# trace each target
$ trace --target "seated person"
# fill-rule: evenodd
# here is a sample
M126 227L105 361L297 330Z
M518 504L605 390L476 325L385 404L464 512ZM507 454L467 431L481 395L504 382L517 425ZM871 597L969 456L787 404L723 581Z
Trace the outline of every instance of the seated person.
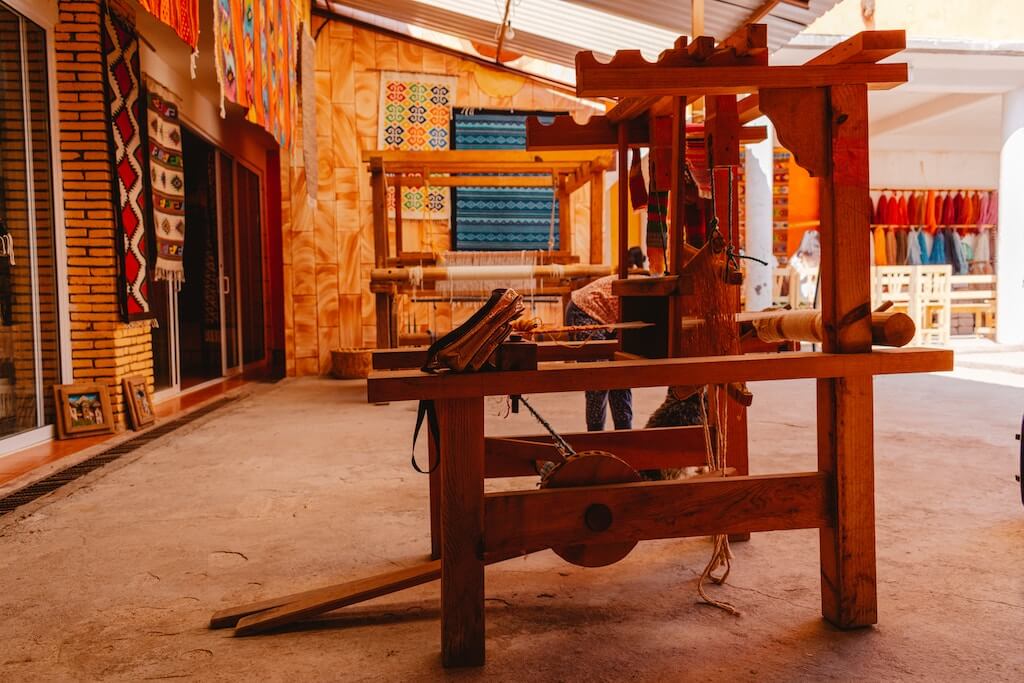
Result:
M566 326L610 324L619 322L620 299L611 292L612 282L618 279L618 275L609 275L598 279L571 294L571 301L565 311L565 322ZM615 430L632 429L632 391L628 389L586 391L586 422L588 431L600 431L604 429L607 407L610 402L613 422ZM631 271L643 269L646 258L639 246L629 248L628 263ZM573 334L575 340L610 339L616 335L613 330L593 330Z

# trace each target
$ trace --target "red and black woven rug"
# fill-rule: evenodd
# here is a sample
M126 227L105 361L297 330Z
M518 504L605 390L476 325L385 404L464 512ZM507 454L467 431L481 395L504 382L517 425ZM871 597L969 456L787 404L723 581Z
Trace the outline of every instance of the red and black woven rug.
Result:
M147 201L144 189L144 156L143 131L140 126L141 80L138 36L133 26L124 19L107 9L104 14L103 44L106 70L105 87L107 97L116 191L116 212L120 237L118 241L122 257L120 298L123 317L129 321L152 318L148 289L148 272L150 264L150 249L145 220Z

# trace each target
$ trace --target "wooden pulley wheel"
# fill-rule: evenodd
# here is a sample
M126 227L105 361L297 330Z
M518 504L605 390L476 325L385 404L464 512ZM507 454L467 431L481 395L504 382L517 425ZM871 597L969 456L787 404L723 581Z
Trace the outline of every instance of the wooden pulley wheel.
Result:
M629 483L641 481L641 476L633 467L611 453L600 451L584 451L571 456L548 473L541 482L541 488L567 488L571 487ZM626 557L636 545L636 541L576 544L551 548L558 556L570 563L586 567L599 567L612 564ZM591 531L597 533L606 530L615 524L611 508L596 500L587 509L579 522Z

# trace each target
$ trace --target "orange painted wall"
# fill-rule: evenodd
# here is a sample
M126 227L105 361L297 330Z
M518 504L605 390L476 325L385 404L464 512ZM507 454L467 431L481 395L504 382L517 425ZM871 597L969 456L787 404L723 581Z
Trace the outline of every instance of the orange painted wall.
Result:
M819 181L796 163L791 157L789 163L789 188L788 221L790 225L787 236L787 253L790 257L797 249L806 230L818 226L806 224L812 222L816 224L820 217Z

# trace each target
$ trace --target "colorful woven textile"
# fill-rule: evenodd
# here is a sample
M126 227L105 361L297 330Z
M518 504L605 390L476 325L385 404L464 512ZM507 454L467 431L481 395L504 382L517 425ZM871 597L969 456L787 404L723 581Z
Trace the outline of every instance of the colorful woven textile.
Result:
M165 24L171 27L182 40L194 50L198 48L199 38L199 0L136 0L142 7Z
M378 148L414 151L442 151L450 148L449 129L457 79L453 77L429 74L383 71L381 75L378 129ZM447 188L437 187L403 188L401 201L403 218L447 220L450 214L450 195ZM394 192L389 188L389 214L394 215Z
M129 321L153 317L148 298L147 269L150 261L145 223L144 165L142 133L140 126L140 105L141 91L139 51L139 40L134 28L119 16L107 11L104 15L103 45L105 61L105 86L110 126L109 130L113 154L112 160L116 187L118 227L123 239L120 300L122 316Z
M559 248L559 230L553 224L558 215L558 206L552 187L458 187L454 195L453 245L456 250L496 251L501 250L545 250ZM454 149L526 149L525 119L527 115L480 111L471 113L455 112L453 124Z
M153 197L153 216L156 235L157 251L154 278L167 280L179 284L184 281L183 253L185 238L184 193L184 171L182 153L182 140L176 98L152 80L147 80L147 116L150 162L150 174Z
M297 62L299 11L301 3L294 0L214 0L214 45L216 66L222 97L247 109L247 119L271 133L282 147L288 148L293 123L296 118L299 96L297 90Z

